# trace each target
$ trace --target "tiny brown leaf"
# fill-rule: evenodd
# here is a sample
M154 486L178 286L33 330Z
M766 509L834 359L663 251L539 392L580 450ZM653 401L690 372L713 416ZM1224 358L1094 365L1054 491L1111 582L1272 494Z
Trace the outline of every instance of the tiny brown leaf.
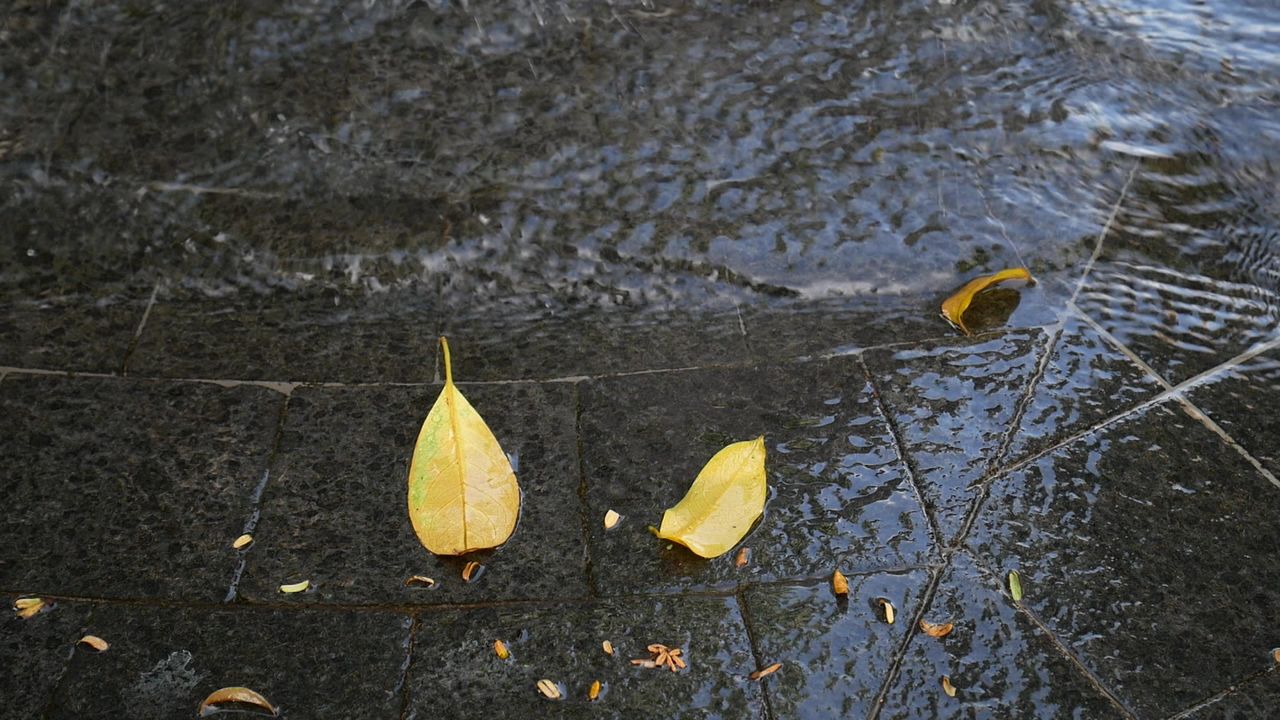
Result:
M738 551L735 561L736 567L741 568L749 564L751 556L751 548L744 546Z
M933 624L921 619L920 622L920 627L923 632L931 637L938 638L943 638L952 632L953 628L953 624L949 622L942 624Z

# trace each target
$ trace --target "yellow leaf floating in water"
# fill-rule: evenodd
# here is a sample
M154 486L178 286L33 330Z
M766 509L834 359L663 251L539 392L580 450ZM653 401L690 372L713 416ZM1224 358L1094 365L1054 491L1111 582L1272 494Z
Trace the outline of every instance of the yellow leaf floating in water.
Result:
M680 543L702 557L713 558L728 552L740 541L763 511L766 494L765 454L764 437L753 440L734 443L720 450L703 468L682 500L664 513L662 523L656 535L660 538Z
M513 532L520 509L520 491L510 462L485 422L453 383L448 343L442 336L446 383L423 424L415 446L408 479L408 502L410 518L418 538L429 551L442 555L459 555L475 550L495 547L505 542Z
M249 707L268 713L273 717L278 715L278 709L271 704L264 696L248 688L242 687L227 687L216 690L204 699L199 708L199 716L203 717L229 709Z
M972 334L963 322L963 316L976 295L980 292L994 285L1007 280L1023 280L1034 284L1034 279L1025 268L1009 268L993 274L979 277L970 281L943 302L941 306L941 316L966 335Z

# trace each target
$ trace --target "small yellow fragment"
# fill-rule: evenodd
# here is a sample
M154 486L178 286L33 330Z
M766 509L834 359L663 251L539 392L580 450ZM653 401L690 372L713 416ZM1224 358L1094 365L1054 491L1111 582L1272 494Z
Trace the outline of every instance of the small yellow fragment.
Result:
M245 548L253 542L253 535L245 533L236 538L232 545L233 549L237 549L237 550Z
M970 281L943 302L941 306L941 316L966 335L971 335L970 330L963 324L963 316L974 298L978 293L994 285L1007 280L1025 280L1030 284L1034 284L1034 280L1026 268L1010 268L988 275L979 277Z
M505 660L510 657L510 653L504 643L499 639L494 641L494 650L496 654L500 659Z
M895 620L895 608L889 600L881 598L877 601L882 607L886 623L893 624Z
M751 556L751 547L743 546L737 554L735 561L736 567L741 568L749 564Z
M542 695L547 698L553 700L558 700L562 699L563 695L557 684L548 679L540 679L537 683L537 688Z
M14 608L19 618L24 619L29 619L42 611L46 606L45 599L38 598L20 598L14 601Z
M955 697L957 691L955 687L948 676L944 675L941 679L941 684L944 691L949 697Z
M282 584L278 589L283 593L296 593L306 591L310 586L309 580L304 580L299 582L290 584Z
M611 656L614 655L614 648L610 640L604 640L602 643L602 648L605 653Z
M408 587L418 585L424 586L428 588L436 586L436 581L432 578L421 575L413 575L405 580L404 585Z
M593 701L597 700L601 691L602 686L600 680L595 680L591 685L588 692L588 700Z
M253 690L243 687L226 687L214 691L202 701L199 707L199 716L204 717L222 711L221 705L227 705L231 708L241 705L250 705L267 712L274 717L278 715L278 710L265 697Z
M99 637L92 635L84 635L77 643L86 645L98 652L103 652L109 648L109 643Z
M838 596L847 596L849 592L849 588L847 579L838 569L833 572L831 583L833 593Z
M753 681L757 681L778 671L783 665L780 661L765 668L753 672L749 675L749 679Z
M611 509L606 512L603 523L605 529L611 529L617 526L622 518L620 514Z
M934 624L921 619L920 622L920 627L923 632L931 637L938 638L944 637L951 633L953 629L953 624L949 622L942 624Z
M476 578L476 573L481 567L479 562L475 561L469 561L464 567L462 573L462 579L466 582L470 583L475 576Z

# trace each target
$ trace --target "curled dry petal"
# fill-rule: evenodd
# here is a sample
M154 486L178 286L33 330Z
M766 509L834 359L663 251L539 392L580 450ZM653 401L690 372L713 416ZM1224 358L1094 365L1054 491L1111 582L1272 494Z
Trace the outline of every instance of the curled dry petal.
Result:
M297 593L306 591L310 586L309 580L304 580L299 582L290 584L282 584L279 589L283 593Z
M849 592L849 585L846 577L837 569L833 573L831 581L832 589L833 593L838 596L847 596Z
M783 665L780 661L765 668L752 672L749 676L749 680L757 681L778 671Z
M685 661L680 656L679 651L673 651L669 657L670 666L674 672L677 668L682 669L687 666Z
M232 545L233 548L238 550L246 547L253 542L253 537L251 534L245 533L236 538Z
M942 624L933 624L921 619L920 622L920 627L923 632L931 637L938 638L944 637L951 633L953 629L953 624L949 622Z
M978 293L994 285L1007 280L1024 280L1030 283L1034 283L1034 279L1025 268L1011 268L989 275L981 276L970 281L943 302L941 306L941 316L966 335L972 334L963 322L963 316L974 298Z
M405 580L404 585L407 586L413 586L417 585L429 588L436 586L436 581L432 578L421 575L413 575Z
M957 692L949 677L944 675L941 679L941 684L944 691L949 697L955 697Z
M36 598L20 598L14 601L14 608L18 617L22 619L28 619L43 611L47 605L46 601L42 598L34 597Z
M633 659L629 661L632 665L644 668L657 668L657 663L649 659Z
M540 679L537 683L537 688L542 695L547 698L553 700L558 700L562 699L563 695L558 685L554 682L548 679Z
M77 642L87 646L98 652L103 652L109 648L109 643L97 636L91 635L85 635Z
M205 698L199 706L199 715L203 717L225 709L248 706L269 714L274 717L278 714L278 709L271 704L265 697L253 690L243 687L226 687L215 691Z
M602 643L602 648L605 653L609 655L614 655L614 648L612 643L608 640L604 640Z
M589 701L594 701L599 697L602 687L601 683L598 679L592 682L587 695Z
M504 643L499 639L494 641L494 650L499 659L505 660L510 657L510 653Z
M606 512L603 523L605 529L611 529L617 526L622 518L620 514L611 509Z
M877 601L881 606L886 623L893 624L895 620L895 608L889 600L881 598Z
M740 568L749 564L751 556L751 548L744 546L738 551L735 561L736 567Z
M469 561L464 567L462 571L462 579L466 582L470 583L476 576L476 572L481 568L480 563L476 561Z
M1280 664L1280 648L1272 649L1272 658L1276 663Z

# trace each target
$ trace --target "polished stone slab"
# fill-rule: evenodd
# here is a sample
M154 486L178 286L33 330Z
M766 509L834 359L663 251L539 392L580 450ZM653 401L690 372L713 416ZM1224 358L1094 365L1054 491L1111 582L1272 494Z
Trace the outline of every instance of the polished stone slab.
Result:
M1192 389L1186 396L1191 402L1204 411L1236 441L1274 475L1280 476L1280 418L1280 350L1273 350L1225 371L1211 381Z
M46 610L31 618L21 619L10 609L17 595L3 595L0 599L4 604L0 618L0 663L5 669L0 685L5 699L0 705L0 720L25 720L41 716L49 702L78 640L82 636L92 608L85 604L54 602Z

